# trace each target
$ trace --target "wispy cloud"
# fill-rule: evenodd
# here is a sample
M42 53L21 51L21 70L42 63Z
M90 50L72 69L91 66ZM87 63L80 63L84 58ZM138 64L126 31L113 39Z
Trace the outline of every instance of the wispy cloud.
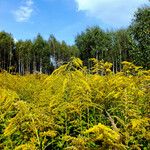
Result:
M27 22L31 16L33 12L33 0L24 0L24 3L15 11L13 11L14 17L15 15L15 20L18 22Z
M144 4L148 3L148 0L75 0L77 4L78 8L78 11L85 11L87 15L97 18L104 23L105 23L112 26L113 27L122 27L127 26L130 24L131 20L133 17L134 13L137 9L139 7Z

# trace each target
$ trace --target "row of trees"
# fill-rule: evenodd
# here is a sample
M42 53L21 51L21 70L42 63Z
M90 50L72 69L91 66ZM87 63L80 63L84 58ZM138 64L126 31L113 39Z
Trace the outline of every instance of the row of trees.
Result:
M106 32L104 31L98 27L94 27L86 29L87 30L81 33L82 34L77 35L75 42L78 48L80 49L81 58L90 68L90 64L88 60L93 57L99 59L97 60L102 60L112 62L113 64L113 68L114 72L116 72L122 69L121 62L126 60L127 61L131 61L135 63L137 65L143 66L144 68L149 69L150 67L150 19L149 21L150 15L150 7L139 8L135 15L131 25L126 29L122 29L115 31L108 31Z
M72 56L76 57L80 57L88 67L90 69L92 63L88 60L93 57L99 60L108 61L113 64L113 72L121 71L122 67L121 62L125 60L134 62L137 65L143 66L144 68L149 69L150 67L150 32L150 23L149 19L150 15L150 8L146 6L146 7L138 9L133 20L131 25L126 29L122 29L115 31L104 31L97 26L88 28L82 33L77 35L75 39L75 45L69 47L64 41L60 42L51 34L48 40L44 40L42 36L39 33L33 41L29 40L22 41L22 40L15 43L13 38L11 34L4 32L0 32L0 68L10 71L12 70L20 74L24 74L27 72L32 73L37 71L41 73L49 73L59 66L69 61Z
M67 62L73 56L78 57L79 53L77 47L75 46L68 46L64 41L60 42L56 40L56 39L52 34L47 41L43 39L43 38L39 33L37 36L33 41L29 40L20 40L15 43L13 38L12 35L3 31L4 32L0 32L0 67L10 72L13 71L17 72L20 74L31 73L35 72L46 73L50 73L54 69L59 66L63 63Z

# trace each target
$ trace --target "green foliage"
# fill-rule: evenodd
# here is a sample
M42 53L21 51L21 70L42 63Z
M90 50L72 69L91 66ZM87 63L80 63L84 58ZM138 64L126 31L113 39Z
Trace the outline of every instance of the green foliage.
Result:
M149 21L150 15L150 7L148 6L146 6L142 8L139 8L137 12L136 12L132 23L130 27L130 31L133 38L136 46L133 50L132 54L133 58L134 59L136 64L140 65L147 69L150 69L150 19Z
M99 57L99 59L103 59L104 58L103 56L103 52L106 48L107 42L108 44L108 39L107 35L103 30L96 26L96 27L87 28L86 31L81 33L81 34L77 36L75 41L76 43L76 44L80 50L80 58L87 64L88 59L95 57Z
M7 33L3 31L1 32L0 33L0 67L1 69L5 69L5 70L9 71L9 67L13 66L12 65L12 61L14 53L14 40L11 34Z
M62 66L53 72L53 74L48 76L43 74L27 75L26 76L12 75L5 72L0 74L0 143L0 148L5 150L10 149L22 150L35 149L45 150L48 149L74 149L78 150L91 149L115 149L119 150L130 149L149 149L150 134L150 130L149 126L150 122L149 116L150 88L150 71L145 71L129 62L123 62L123 70L114 75L110 70L111 64L107 62L105 63L92 59L93 63L93 67L90 74L83 65L81 60L77 58L72 58L69 63ZM99 70L104 72L103 76L99 75L95 69L98 68L97 63L101 65ZM107 73L106 69L109 69L109 73Z

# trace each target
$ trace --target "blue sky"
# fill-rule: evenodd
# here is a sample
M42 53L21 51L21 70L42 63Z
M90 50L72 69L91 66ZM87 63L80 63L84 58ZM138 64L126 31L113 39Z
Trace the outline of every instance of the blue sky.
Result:
M13 34L14 38L18 40L21 39L34 39L39 32L45 39L48 39L49 35L52 34L60 41L65 40L69 44L73 44L76 35L90 26L96 25L100 26L103 30L112 29L116 29L126 27L130 24L134 14L138 7L144 6L145 4L149 5L149 0L0 0L0 31L4 30Z

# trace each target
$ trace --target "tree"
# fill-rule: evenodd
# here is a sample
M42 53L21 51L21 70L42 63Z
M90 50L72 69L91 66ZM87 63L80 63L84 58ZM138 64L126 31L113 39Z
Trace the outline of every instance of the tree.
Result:
M79 52L80 54L79 50L76 45L72 45L74 46L69 46L70 51L71 55L71 57L75 56L73 57L79 57Z
M59 50L60 52L60 44L56 39L54 36L55 35L50 35L49 40L48 38L48 42L50 50L50 54L51 62L54 67L55 68L56 68L58 64L57 63L60 53Z
M32 51L33 45L31 41L32 40L28 40L24 41L20 40L16 43L16 54L17 62L18 70L19 74L24 74L28 72L29 74L31 71L32 62L31 64L32 61Z
M12 62L14 50L14 41L12 35L3 31L1 32L0 33L0 66L2 69L9 70L9 69L12 65Z
M111 55L115 56L113 58L114 62L113 63L115 67L116 72L122 69L121 62L126 60L127 61L131 61L130 51L132 50L132 46L130 41L130 37L129 33L127 29L122 29L118 30L112 33L113 34L112 38L113 38L112 42L112 46L113 54Z
M60 54L61 54L59 59L61 59L59 60L63 63L68 63L66 62L70 61L71 56L72 57L76 57L79 56L79 51L77 47L75 45L71 46L67 45L65 41L62 41L61 45L60 46Z
M76 37L75 42L80 51L80 55L81 59L85 62L86 65L88 63L88 59L94 57L98 59L104 59L106 47L106 35L104 31L98 27L97 26L95 27L87 28L85 32L83 32Z
M80 56L79 55L79 51L77 47L78 46L73 45L73 46L66 45L68 44L64 41L61 42L57 41L57 39L52 35L51 34L48 40L48 43L50 48L51 58L52 65L53 65L55 69L61 65L68 62L70 59L70 58L75 56L76 57Z
M34 46L33 51L33 69L34 67L33 71L34 70L33 72L38 71L41 73L43 72L43 63L44 59L48 59L49 61L50 57L50 53L49 49L48 44L39 33L33 43L33 48Z
M134 60L135 63L144 67L145 68L149 69L150 67L150 18L150 7L146 6L142 8L139 8L137 12L135 13L134 18L130 27L131 34L135 42L136 47L134 48L132 52L132 56Z

